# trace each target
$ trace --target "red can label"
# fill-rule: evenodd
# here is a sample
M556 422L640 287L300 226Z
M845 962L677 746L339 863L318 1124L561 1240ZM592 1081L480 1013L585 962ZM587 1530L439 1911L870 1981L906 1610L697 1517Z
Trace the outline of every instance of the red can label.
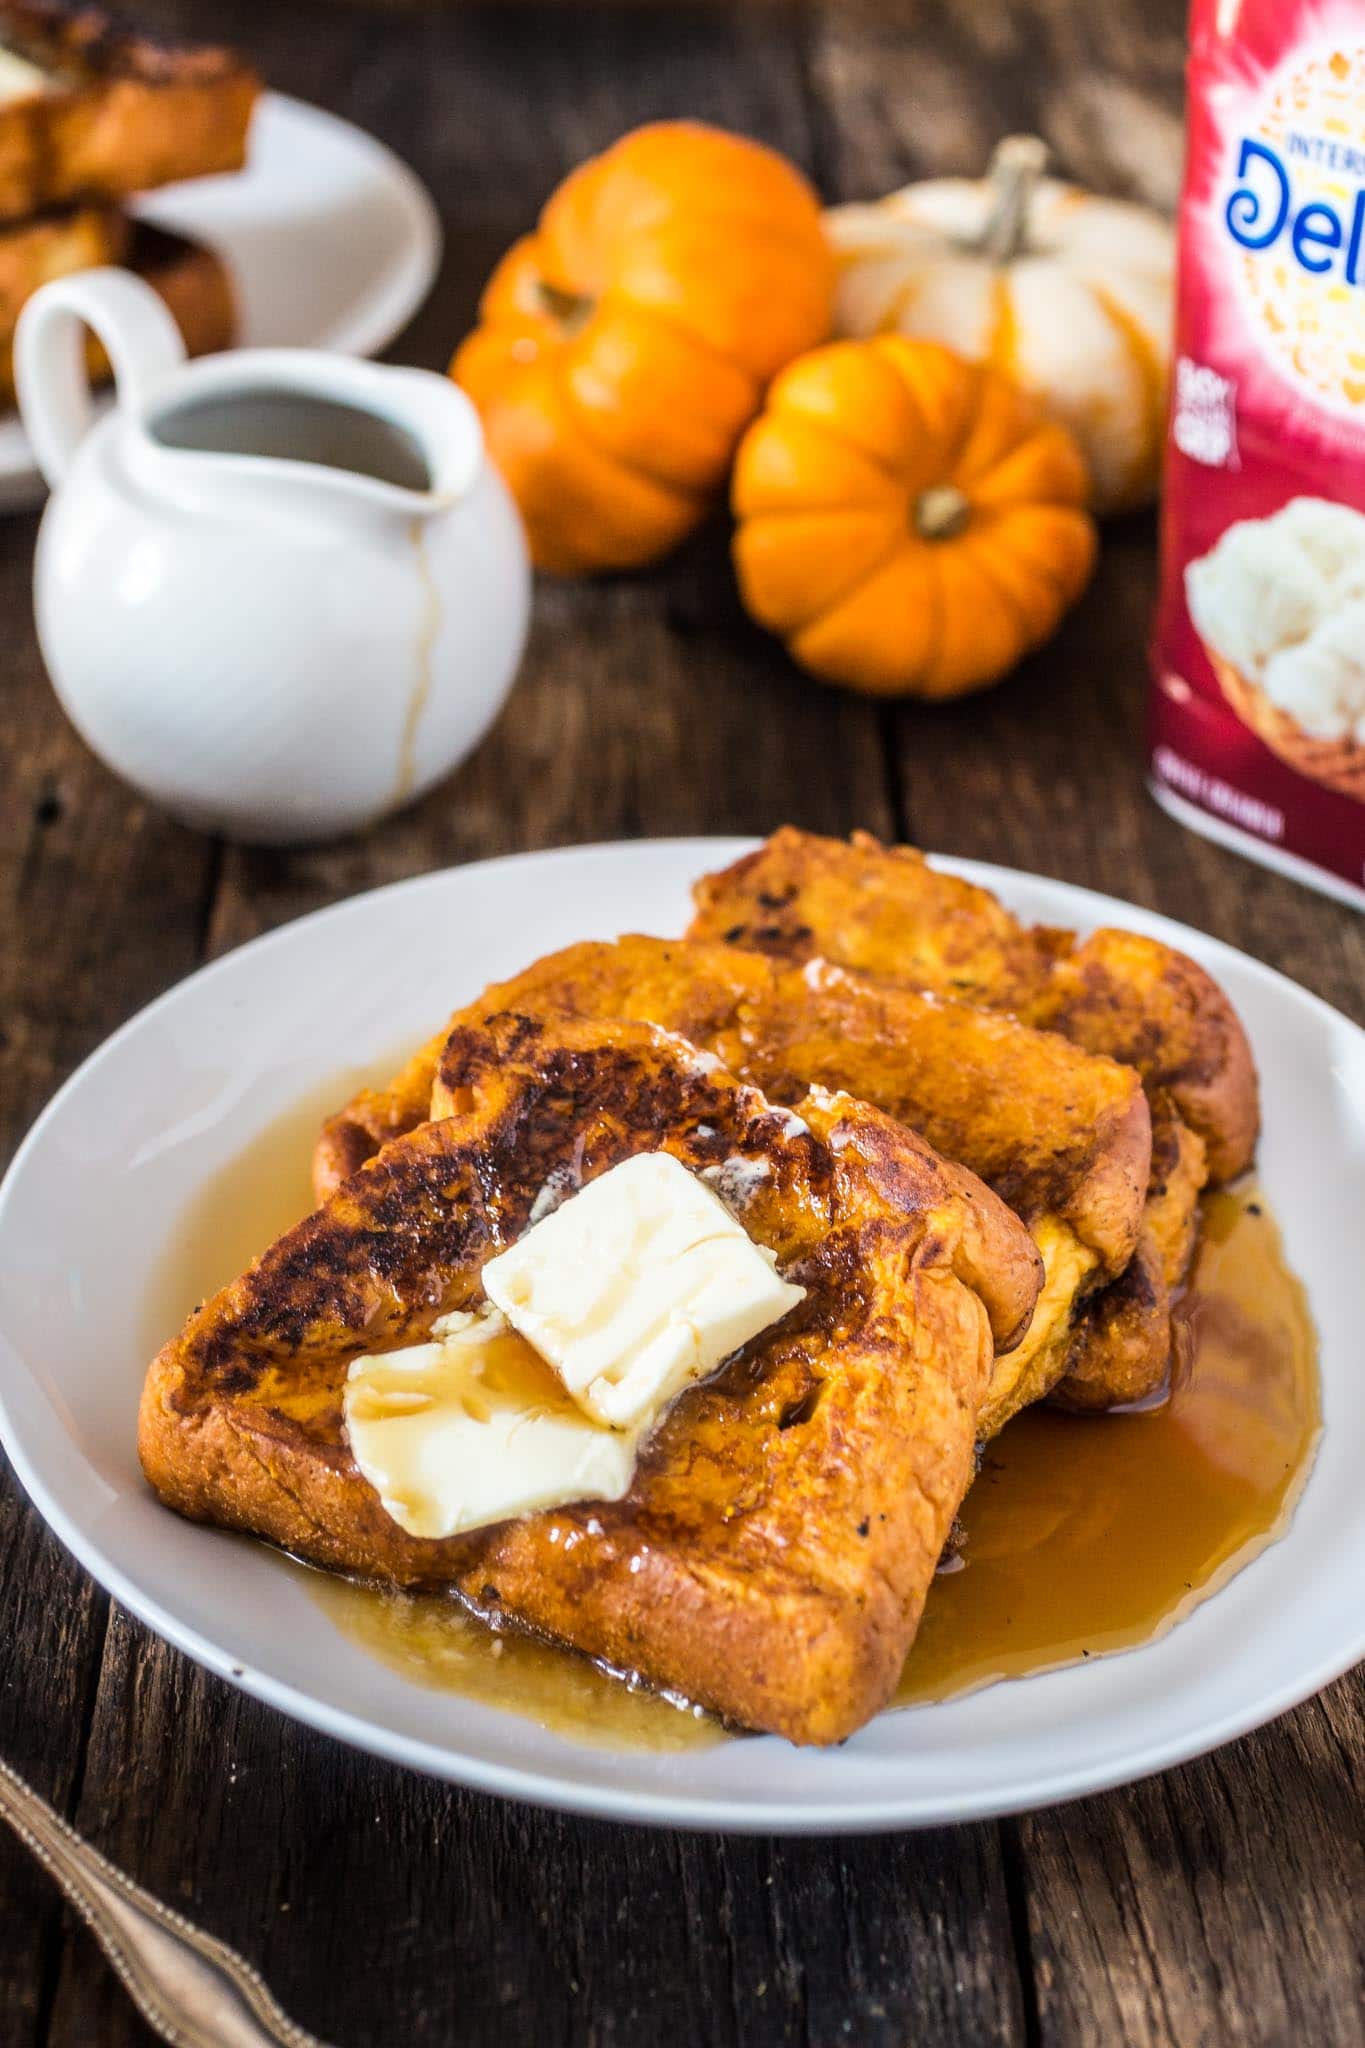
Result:
M1195 0L1192 23L1188 161L1180 224L1177 329L1162 524L1162 591L1155 634L1150 759L1155 783L1237 836L1365 895L1365 24L1359 7L1268 0Z

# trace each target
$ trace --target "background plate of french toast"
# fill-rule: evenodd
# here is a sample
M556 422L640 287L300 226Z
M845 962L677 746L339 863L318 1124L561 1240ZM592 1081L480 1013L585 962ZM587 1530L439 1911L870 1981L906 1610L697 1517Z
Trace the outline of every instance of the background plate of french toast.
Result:
M304 919L192 977L109 1040L48 1107L0 1191L0 1427L16 1471L55 1530L103 1585L188 1654L291 1714L377 1753L496 1792L628 1819L759 1830L905 1827L1041 1805L1165 1767L1257 1725L1329 1681L1365 1650L1358 1220L1365 1202L1365 1033L1260 964L1164 919L1053 881L783 828L765 842L659 841L511 858L411 880ZM698 1214L726 1262L688 1293Z
M100 265L128 266L153 286L176 318L191 356L234 346L308 346L367 356L386 346L431 287L441 251L435 206L415 176L385 146L329 113L264 89L249 65L231 49L150 37L89 6L76 13L43 0L0 0L0 506L29 503L42 490L14 407L13 335L23 303L46 281ZM92 379L107 379L109 364L92 336L86 350Z

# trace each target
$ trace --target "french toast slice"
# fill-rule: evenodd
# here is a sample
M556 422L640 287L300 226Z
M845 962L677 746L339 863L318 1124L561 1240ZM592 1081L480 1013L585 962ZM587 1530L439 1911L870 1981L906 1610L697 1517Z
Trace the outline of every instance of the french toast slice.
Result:
M1115 928L1097 931L1081 942L1072 932L1022 924L987 889L934 869L913 847L886 847L865 832L841 842L785 826L732 866L697 882L691 935L797 960L821 957L872 975L1010 1014L1137 1068L1149 1090L1168 1098L1173 1112L1202 1139L1212 1180L1231 1179L1251 1165L1259 1124L1257 1079L1250 1049L1238 1015L1217 983L1191 959L1158 941Z
M22 305L45 283L87 268L120 262L127 251L131 230L129 220L112 208L86 206L69 208L10 225L0 225L0 341L11 341Z
M1205 1179L1229 1179L1250 1165L1259 1126L1257 1077L1245 1033L1223 990L1194 961L1160 942L1120 930L1100 930L1081 942L1073 932L1022 924L989 891L933 868L915 848L885 847L865 832L841 842L785 827L750 855L697 883L691 936L716 938L790 959L830 958L870 974L1012 1014L1130 1064L1141 1073L1153 1104L1153 1146L1171 1168L1151 1191L1141 1260L1110 1301L1095 1300L1080 1321L1059 1400L1088 1409L1136 1399L1160 1386L1170 1359L1170 1292L1182 1282L1198 1225L1198 1198Z
M1124 1269L1137 1243L1150 1150L1149 1116L1140 1081L1132 1070L990 1013L925 997L822 964L798 969L732 947L631 936L612 943L585 942L544 958L508 982L496 984L452 1020L454 1030L501 1011L642 1020L668 1029L716 1055L729 1070L779 1103L793 1103L813 1084L842 1090L894 1116L984 1180L1029 1226L1045 1265L1044 1289L1027 1337L1002 1364L979 1419L983 1434L993 1434L1019 1408L1047 1393L1065 1371L1086 1292ZM432 1041L386 1090L365 1093L325 1126L315 1157L315 1184L322 1195L399 1129L451 1109L440 1066L443 1038Z
M1176 1117L1164 1111L1159 1099L1153 1114L1150 1176L1139 1241L1124 1272L1080 1304L1066 1369L1050 1396L1054 1403L1080 1412L1093 1412L1141 1400L1160 1387L1170 1367L1172 1298L1189 1274L1200 1226L1200 1198L1208 1178L1202 1141Z
M110 202L178 180L240 169L245 160L247 129L260 84L248 66L227 49L174 42L125 28L95 6L68 7L49 0L0 0L0 220L12 220L74 202Z
M814 1744L843 1740L890 1699L958 1505L973 1475L978 1413L1009 1344L1026 1325L1041 1281L1037 1253L1024 1228L994 1194L889 1117L844 1095L815 1092L779 1111L684 1041L650 1026L502 1015L453 1031L442 1052L442 1084L455 1113L392 1142L192 1318L149 1368L139 1415L139 1448L146 1476L164 1501L185 1515L261 1536L323 1566L381 1581L452 1589L487 1614L527 1626L712 1708L734 1722ZM342 1389L352 1359L422 1339L440 1314L479 1303L484 1262L521 1236L544 1188L590 1181L633 1153L663 1148L696 1173L714 1169L751 1236L807 1294L799 1306L672 1405L643 1449L627 1496L542 1512L452 1539L420 1540L399 1528L356 1467L343 1432Z
M230 346L235 337L236 317L234 289L225 266L214 251L141 221L134 223L126 261L157 292L176 320L190 356L209 354ZM109 360L96 335L87 332L84 351L86 374L93 385L107 383L113 374ZM12 339L0 340L0 404L14 404L15 395Z

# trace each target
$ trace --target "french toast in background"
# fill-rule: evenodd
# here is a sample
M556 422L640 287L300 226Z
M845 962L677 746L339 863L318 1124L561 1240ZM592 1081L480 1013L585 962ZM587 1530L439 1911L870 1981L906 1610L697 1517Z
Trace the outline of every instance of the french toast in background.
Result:
M1198 1197L1205 1183L1230 1180L1250 1166L1259 1126L1257 1080L1248 1042L1235 1012L1216 982L1188 957L1155 940L1117 929L1101 929L1082 941L1072 932L1021 924L989 891L933 868L914 848L886 848L864 832L843 843L788 827L728 869L699 881L691 934L798 961L825 958L887 980L1009 1014L1130 1065L1142 1076L1152 1108L1153 1168L1138 1255L1112 1294L1098 1294L1085 1319L1061 1398L1083 1408L1108 1405L1116 1386L1134 1399L1158 1386L1170 1359L1170 1293L1183 1282L1198 1231Z
M230 346L236 333L236 312L232 282L223 263L209 248L142 222L132 222L123 261L154 288L174 316L190 356L210 354ZM13 404L15 397L12 334L0 338L0 403ZM107 382L112 373L108 358L95 335L88 334L85 346L86 370L93 383Z
M133 229L126 216L112 208L88 204L0 226L0 340L9 341L23 305L42 284L83 269L124 261Z
M184 179L242 168L249 120L260 83L247 65L229 50L158 39L123 25L95 7L70 8L43 0L0 0L0 220L15 221L45 209L76 203L109 202Z
M14 401L12 342L18 315L33 292L51 279L103 264L126 264L152 284L176 318L191 356L230 346L237 326L231 280L221 260L209 249L126 216L118 202L173 181L238 170L243 166L251 111L260 87L250 68L228 50L156 39L120 25L97 9L0 0L0 404ZM87 347L87 369L95 382L110 375L102 349L92 340Z
M890 1700L957 1509L974 1474L978 1416L1040 1290L1040 1260L1028 1234L997 1197L894 1120L845 1095L818 1091L781 1111L678 1038L646 1025L504 1015L454 1031L442 1053L440 1083L451 1116L398 1138L196 1315L151 1366L143 1395L138 1439L145 1472L162 1499L185 1515L261 1535L320 1565L390 1582L454 1587L484 1611L511 1618L750 1726L811 1744L841 1741ZM565 1175L588 1183L643 1148L664 1150L697 1174L740 1166L742 1225L806 1297L711 1378L682 1392L645 1445L625 1498L540 1511L456 1538L414 1539L388 1515L356 1466L343 1432L342 1393L352 1358L424 1336L438 1315L479 1301L484 1263L523 1234L543 1189Z
M364 1094L325 1126L315 1156L315 1185L324 1195L398 1130L452 1111L443 1066L447 1037L501 1013L634 1020L660 1026L719 1058L727 1069L780 1104L793 1104L813 1086L839 1089L894 1117L989 1185L1027 1224L1044 1263L1044 1288L1027 1335L1000 1364L977 1421L980 1435L991 1436L1020 1408L1050 1392L1066 1372L1085 1298L1125 1269L1138 1239L1150 1157L1150 1120L1140 1081L1130 1069L988 1012L932 1000L832 967L813 973L717 944L630 936L613 943L585 942L548 956L468 1005L387 1090Z

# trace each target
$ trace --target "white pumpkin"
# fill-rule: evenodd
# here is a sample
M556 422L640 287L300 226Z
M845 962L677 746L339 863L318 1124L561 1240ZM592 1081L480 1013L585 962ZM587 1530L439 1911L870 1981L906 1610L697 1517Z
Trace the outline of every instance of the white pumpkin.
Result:
M1100 198L1078 187L1042 177L1046 147L1034 137L1010 137L998 146L985 180L947 178L912 184L878 202L834 208L824 218L841 267L835 318L838 333L859 338L890 332L939 341L974 359L988 361L1036 393L1078 437L1090 464L1096 510L1109 513L1144 502L1156 492L1165 424L1173 303L1174 239L1169 223L1143 206Z

